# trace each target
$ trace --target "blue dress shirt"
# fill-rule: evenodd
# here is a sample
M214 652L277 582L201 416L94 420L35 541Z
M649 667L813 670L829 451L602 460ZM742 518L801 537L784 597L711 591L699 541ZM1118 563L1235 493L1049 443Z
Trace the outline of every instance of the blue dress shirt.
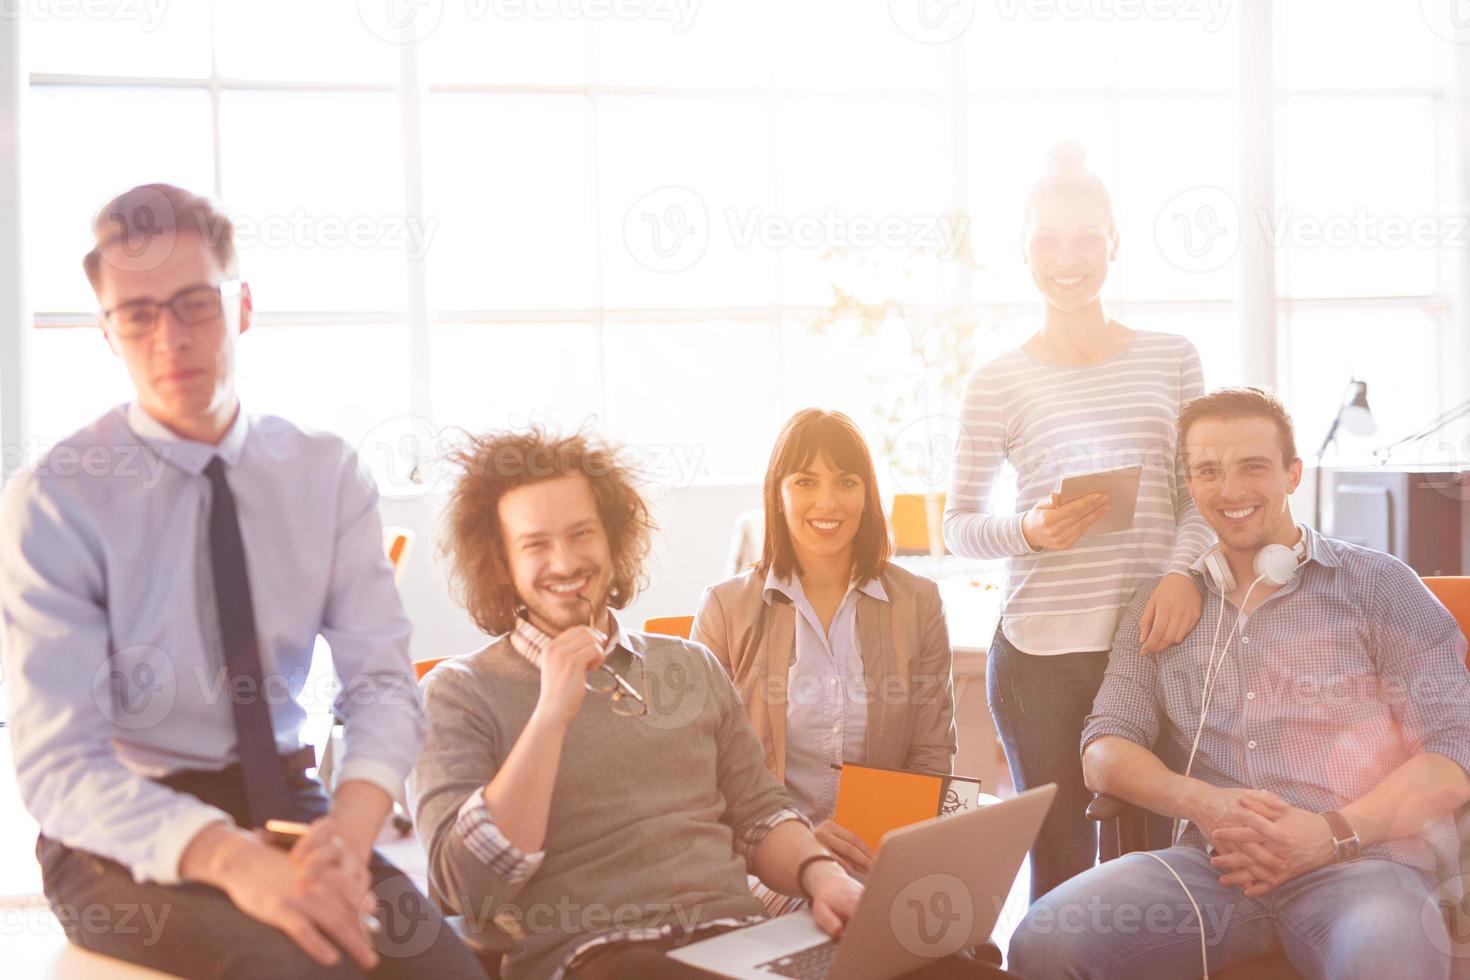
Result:
M46 836L125 864L139 881L178 882L178 861L193 836L211 821L232 822L225 812L148 779L179 769L219 769L238 760L230 697L253 696L228 685L215 609L208 545L209 481L202 471L213 455L222 457L239 512L261 649L263 686L280 752L299 749L306 714L299 701L318 634L329 644L339 687L334 705L345 721L345 751L338 778L366 780L397 796L422 744L426 722L408 654L410 632L384 551L375 484L350 447L334 435L304 431L277 417L239 414L217 447L177 437L136 405L120 407L51 449L38 464L12 480L0 505L0 612L16 771L22 799Z

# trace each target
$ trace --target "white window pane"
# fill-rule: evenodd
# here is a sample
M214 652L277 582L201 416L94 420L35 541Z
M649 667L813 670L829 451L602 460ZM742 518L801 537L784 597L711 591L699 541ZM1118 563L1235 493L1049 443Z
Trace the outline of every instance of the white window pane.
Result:
M848 286L827 253L846 250L861 263L872 266L876 276L887 280L915 250L931 257L912 264L917 277L911 284L893 283L886 294L907 301L937 301L942 295L944 274L965 229L950 217L948 130L938 101L919 98L857 99L791 98L782 101L779 116L778 219L792 230L793 243L780 248L782 302L791 305L824 305L831 300L834 281ZM903 288L906 292L895 295L890 288Z
M854 321L845 321L816 330L809 318L788 318L782 332L782 421L804 408L814 407L846 413L857 424L872 450L882 492L943 492L952 432L958 403L958 385L947 391L936 375L925 376L905 325L893 317L869 334ZM913 447L941 447L938 452L928 452L915 464ZM961 376L977 364L961 366L957 376Z
M434 415L437 428L461 429L474 433L539 423L564 433L576 432L590 418L600 415L599 354L595 325L585 323L486 324L445 322L434 326L432 342Z
M205 77L210 72L209 8L206 3L149 2L123 3L41 3L11 0L0 12L0 17L12 17L17 8L25 17L22 34L28 69L33 72L160 77Z
M427 214L436 225L431 256L431 299L437 309L588 308L595 305L591 109L582 98L434 94L429 98L425 160Z
M420 72L431 83L584 84L591 80L593 24L590 20L558 16L556 5L531 3L450 2L442 4L442 17L419 43Z
M97 304L81 268L81 258L93 247L92 220L98 209L116 194L140 183L170 182L204 194L212 193L213 177L209 99L204 92L75 88L33 88L28 92L23 139L27 295L30 306L37 311L78 312L94 310ZM168 120L168 125L154 126L156 120Z
M969 130L969 161L972 243L980 270L974 278L974 296L978 303L1038 301L1038 296L1020 252L1025 203L1033 185L1044 173L1049 149L1061 139L1077 139L1088 152L1087 166L1111 189L1116 202L1119 170L1114 121L1104 99L1045 98L1017 99L985 98L972 101ZM1118 284L1110 280L1105 295L1114 295Z
M1254 218L1254 234L1267 234L1280 241L1284 292L1296 297L1331 296L1417 295L1437 292L1440 243L1457 235L1463 249L1465 233L1453 218L1439 212L1437 149L1433 101L1426 98L1300 98L1289 99L1282 116L1284 179L1278 214Z
M388 39L396 37L389 19L397 14L411 27L416 18L432 17L435 4L416 4L402 0L370 0L366 2L306 3L295 0L215 0L218 70L223 77L273 80L394 82L399 74L400 47Z
M686 486L696 483L758 483L770 451L775 384L773 331L765 322L609 323L605 325L606 433L626 445L663 486Z
M962 37L967 47L967 77L972 88L985 91L1092 90L1116 83L1118 22L1084 16L1062 16L1060 12L1069 5L1017 2L1011 3L975 3L974 22Z
M405 258L433 247L433 229L403 215L400 142L396 101L389 95L346 93L225 92L222 98L222 162L224 203L236 222L243 277L251 282L257 309L268 311L357 310L400 310L404 305Z
M1113 86L1167 92L1192 91L1227 91L1232 88L1236 61L1237 4L1226 3L1123 4L1015 2L975 4L974 23L963 37L967 48L967 73L972 89L980 91L1097 90Z
M1286 321L1289 363L1282 366L1288 379L1287 402L1295 420L1299 453L1308 459L1321 443L1352 377L1368 383L1368 400L1378 428L1373 436L1357 436L1339 429L1337 458L1367 462L1372 449L1386 444L1423 426L1442 410L1437 365L1440 355L1435 318L1416 311L1300 311ZM1414 463L1412 448L1406 456L1395 457L1398 463Z
M1249 383L1245 369L1243 328L1234 312L1172 312L1129 313L1123 319L1127 326L1135 329L1152 330L1182 335L1193 343L1200 356L1206 390Z
M603 302L610 308L760 306L774 301L775 255L758 237L744 233L773 214L771 124L764 100L683 98L652 100L608 97L601 101L598 117L598 146Z
M27 417L31 430L27 435L25 464L34 463L38 452L87 425L116 405L132 400L134 393L124 362L112 353L103 334L96 328L35 329L31 335Z
M785 12L772 22L771 0L673 0L624 5L629 15L618 15L618 4L611 5L612 13L595 22L597 80L602 84L697 88L761 87L771 84L774 33L783 27Z
M1278 70L1280 83L1287 88L1383 88L1440 86L1446 83L1448 61L1456 49L1434 30L1436 26L1458 37L1465 29L1451 20L1462 0L1426 0L1422 2L1374 2L1345 4L1338 0L1289 0L1275 5L1278 16Z
M980 308L981 332L976 338L974 355L967 369L972 370L1002 353L1022 344L1032 336L1043 325L1043 308L1038 300L1032 309L1009 307L1001 309Z
M1240 3L1229 2L1211 3L1182 0L1174 4L1160 4L1156 7L1170 16L1141 16L1124 22L1114 34L1117 80L1120 87L1163 92L1216 92L1224 94L1235 90L1238 75ZM1127 9L1127 3L1117 9Z
M923 43L906 34L899 23L908 0L806 0L778 3L774 10L770 40L776 49L777 83L782 89L804 91L936 91L941 84L939 45Z
M1234 104L1225 97L1196 96L1187 98L1126 100L1118 106L1118 143L1127 150L1121 164L1121 178L1112 190L1121 237L1119 260L1114 269L1119 294L1129 299L1228 299L1238 291L1238 268L1235 262L1242 230L1236 194L1239 155Z
M238 339L238 391L247 412L281 415L297 425L333 431L355 446L377 428L409 413L408 340L406 328L400 325L330 325L286 326L273 324L256 326Z

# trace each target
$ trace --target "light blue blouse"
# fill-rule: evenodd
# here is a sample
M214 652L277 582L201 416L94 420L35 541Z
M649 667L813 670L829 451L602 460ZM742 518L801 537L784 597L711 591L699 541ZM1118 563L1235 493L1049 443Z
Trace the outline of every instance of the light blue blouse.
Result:
M788 677L785 784L797 807L815 823L831 818L835 811L839 772L830 767L846 762L865 763L868 696L857 624L858 593L886 602L887 594L876 577L860 586L850 586L826 632L795 574L788 579L779 578L773 570L768 573L765 587L790 597L797 612L794 655Z

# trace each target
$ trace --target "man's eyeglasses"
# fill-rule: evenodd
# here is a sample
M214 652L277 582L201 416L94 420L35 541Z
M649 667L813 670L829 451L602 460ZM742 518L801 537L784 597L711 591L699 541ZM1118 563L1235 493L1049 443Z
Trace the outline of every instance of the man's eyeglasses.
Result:
M605 662L596 669L588 672L584 685L588 691L607 695L610 700L610 707L615 714L626 716L639 716L647 714L647 704L637 690ZM595 607L588 598L578 595L589 607L589 627L602 636L595 626Z
M223 312L227 301L239 296L240 284L238 280L227 280L216 285L200 285L185 287L164 301L142 300L131 301L103 311L104 316L116 334L122 339L137 339L148 335L156 326L162 311L166 308L178 322L187 326L199 326L214 322Z
M615 714L626 716L638 716L645 715L648 709L645 701L636 689L610 666L605 663L598 668L588 673L584 684L587 690L596 693L606 694L610 700L610 707Z

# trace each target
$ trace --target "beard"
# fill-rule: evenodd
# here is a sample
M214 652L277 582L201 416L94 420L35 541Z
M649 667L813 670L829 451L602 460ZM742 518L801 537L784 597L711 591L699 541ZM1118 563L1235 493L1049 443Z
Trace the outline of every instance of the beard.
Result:
M585 577L589 579L588 584L579 592L557 597L548 594L544 581L536 589L535 601L526 603L527 610L536 625L553 637L569 629L601 621L607 600L604 569L588 569L576 575L564 577L562 581L573 581Z

